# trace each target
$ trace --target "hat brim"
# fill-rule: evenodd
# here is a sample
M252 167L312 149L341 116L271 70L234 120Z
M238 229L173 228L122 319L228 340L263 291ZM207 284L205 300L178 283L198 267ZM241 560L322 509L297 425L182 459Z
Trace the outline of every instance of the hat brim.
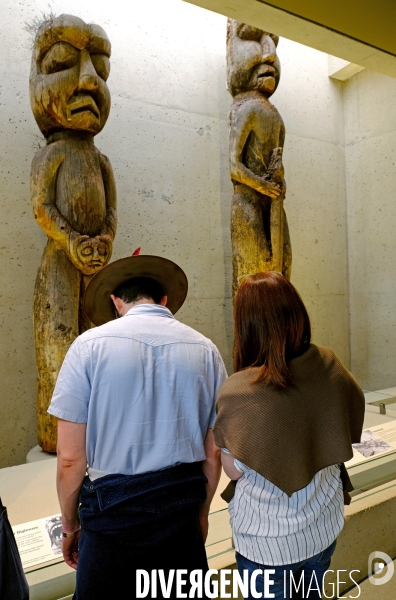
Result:
M86 289L83 302L85 313L89 320L97 326L107 323L115 318L114 306L110 296L120 284L132 278L143 277L154 279L162 285L165 294L168 298L167 308L174 314L179 310L186 298L188 289L188 282L184 271L175 263L162 257L147 255L137 255L128 257L114 261L99 271L91 280Z

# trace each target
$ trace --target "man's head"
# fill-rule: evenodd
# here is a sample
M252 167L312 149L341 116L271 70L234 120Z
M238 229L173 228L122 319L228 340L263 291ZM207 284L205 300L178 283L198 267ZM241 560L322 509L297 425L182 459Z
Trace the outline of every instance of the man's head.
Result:
M109 60L111 48L110 43L103 29L97 25L87 24L79 18L71 15L63 15L45 21L39 28L34 42L30 78L30 97L32 110L39 128L46 137L57 131L66 130L84 131L94 135L100 132L106 123L110 109L110 94L106 83L110 70Z
M162 285L157 281L151 278L146 277L131 278L118 286L111 295L117 316L124 316L133 305L144 303L158 304L166 307L167 297L164 293Z
M280 77L280 63L276 51L279 37L257 28L228 18L227 35L227 76L228 88L232 96L245 92L255 90L260 92L267 97L271 96L277 88Z
M188 282L184 271L174 262L159 256L135 254L115 261L103 268L92 278L87 287L83 302L85 313L89 320L96 325L102 325L115 318L126 314L132 305L143 303L159 304L165 306L174 314L178 311L184 302L188 291Z

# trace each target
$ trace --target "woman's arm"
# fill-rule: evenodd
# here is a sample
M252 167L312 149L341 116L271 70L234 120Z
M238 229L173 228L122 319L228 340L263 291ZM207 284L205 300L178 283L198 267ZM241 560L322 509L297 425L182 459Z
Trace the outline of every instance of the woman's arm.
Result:
M234 481L238 479L244 474L236 468L234 464L234 457L230 453L226 452L222 448L221 453L221 460L223 468L226 474L230 479Z

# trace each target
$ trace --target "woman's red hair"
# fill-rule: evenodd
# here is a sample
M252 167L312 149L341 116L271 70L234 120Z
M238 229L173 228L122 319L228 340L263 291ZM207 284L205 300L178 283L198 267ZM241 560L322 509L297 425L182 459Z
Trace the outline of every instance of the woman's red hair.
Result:
M311 333L310 320L302 299L292 284L283 276L274 272L262 272L245 278L238 290L235 299L234 321L235 325L234 352L234 367L236 372L251 367L261 367L254 382L262 382L267 385L272 384L281 388L294 384L287 364L291 359L305 352L310 343Z

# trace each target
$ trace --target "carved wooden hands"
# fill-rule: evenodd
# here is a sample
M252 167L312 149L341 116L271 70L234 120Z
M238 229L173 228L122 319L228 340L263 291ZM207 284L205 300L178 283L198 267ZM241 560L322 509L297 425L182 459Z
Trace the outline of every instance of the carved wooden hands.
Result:
M69 235L68 246L68 255L73 265L81 271L85 275L93 275L110 261L112 253L112 248L116 230L115 188L114 181L111 185L107 185L105 179L105 188L107 192L107 199L108 207L105 227L99 235L92 237L86 235L82 235L72 230Z
M286 186L284 179L284 170L282 162L282 156L283 148L280 146L272 149L271 158L266 166L262 150L255 155L260 166L259 170L262 174L253 172L244 162L244 157L251 143L251 136L253 135L259 138L261 147L265 147L268 143L268 139L263 139L263 133L257 123L262 117L255 107L251 107L249 101L243 106L238 108L231 116L232 126L230 132L230 170L232 180L243 184L270 198L275 199L285 194ZM283 140L284 135L281 131L280 144Z
M258 191L262 194L274 199L278 198L279 196L283 195L283 187L281 184L265 178L266 176L262 178L262 183L257 191Z
M282 196L284 198L286 194L286 183L284 177L284 168L282 159L283 151L283 147L276 147L272 152L271 158L268 167L265 177L280 190L276 197Z
M283 178L283 167L281 159L281 154L282 148L277 148L273 150L270 163L265 173L261 176L256 174L252 171L242 162L242 158L246 142L247 135L237 141L237 136L231 132L231 144L230 163L231 177L233 180L248 186L261 194L269 197L275 199L282 195L284 196L286 191L286 184ZM273 157L275 153L278 167L275 170L273 164L274 160ZM282 174L281 178L279 175L280 171Z
M73 232L69 237L69 250L68 255L73 265L85 275L93 275L107 263L111 256L113 239L110 235L100 235L93 238Z
M106 218L102 231L95 237L84 235L74 229L57 208L54 187L58 170L63 161L63 153L57 151L54 145L54 149L49 155L46 147L37 152L33 160L32 171L31 192L34 216L40 226L49 237L54 240L58 247L64 251L74 266L85 275L92 275L106 265L111 258L113 241L115 236L117 223L116 212L116 192L113 174L108 159L101 154L101 170L106 198Z

